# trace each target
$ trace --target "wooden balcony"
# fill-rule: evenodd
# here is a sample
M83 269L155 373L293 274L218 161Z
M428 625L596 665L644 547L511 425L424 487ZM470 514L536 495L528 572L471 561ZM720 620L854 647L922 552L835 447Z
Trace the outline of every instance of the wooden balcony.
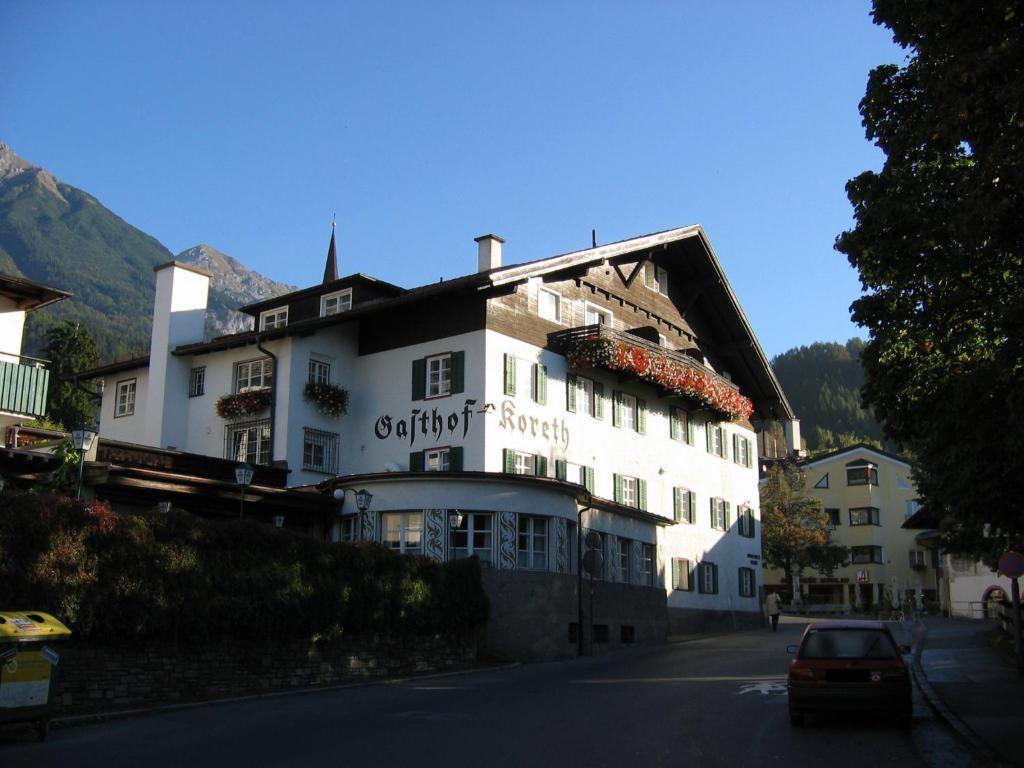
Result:
M46 412L50 371L45 366L46 361L18 355L3 354L5 359L0 359L0 413L11 414L28 419L42 417Z
M613 330L603 325L591 325L574 328L551 335L552 344L565 355L571 367L584 368L601 368L648 383L658 388L662 396L675 396L694 407L705 409L724 418L745 420L750 418L753 408L751 401L740 392L737 386L685 352L668 349L636 333Z

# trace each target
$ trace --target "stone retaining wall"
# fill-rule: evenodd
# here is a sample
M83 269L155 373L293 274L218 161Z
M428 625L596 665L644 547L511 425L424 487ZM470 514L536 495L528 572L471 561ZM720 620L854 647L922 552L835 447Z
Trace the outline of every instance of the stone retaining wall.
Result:
M266 693L471 667L476 662L476 645L473 641L453 642L440 638L416 638L403 643L389 643L370 640L350 640L325 644L295 643L271 650L242 646L189 649L166 647L128 648L96 647L74 641L52 646L60 653L58 693L61 714L80 714L214 699L254 693Z

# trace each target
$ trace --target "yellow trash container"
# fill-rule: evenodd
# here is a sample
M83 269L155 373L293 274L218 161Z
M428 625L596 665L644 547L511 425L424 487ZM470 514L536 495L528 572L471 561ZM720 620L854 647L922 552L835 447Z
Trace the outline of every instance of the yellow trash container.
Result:
M46 740L49 718L56 705L59 655L49 643L67 639L72 633L65 625L51 615L40 612L0 612L0 723L34 721L38 724L40 741Z

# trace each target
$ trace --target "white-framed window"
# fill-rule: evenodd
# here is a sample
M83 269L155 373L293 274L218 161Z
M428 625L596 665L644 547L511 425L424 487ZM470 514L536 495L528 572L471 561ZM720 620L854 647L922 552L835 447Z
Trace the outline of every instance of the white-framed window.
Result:
M871 525L880 526L880 509L872 507L849 508L849 521L850 526L858 526Z
M640 581L642 585L653 586L654 582L654 560L655 558L654 545L647 543L641 543L641 560L639 565Z
M866 563L875 563L879 564L883 563L882 550L881 546L852 546L850 550L851 563L859 564Z
M638 426L637 409L637 397L620 391L618 394L618 411L620 417L616 425L624 429L636 431Z
M814 485L813 488L825 489L829 489L829 473L825 473Z
M752 508L743 506L738 509L737 521L738 525L738 532L740 536L751 538L755 537L755 521Z
M754 597L756 588L755 574L753 568L744 567L740 567L738 583L739 591L739 596L744 597Z
M273 364L271 359L268 357L259 359L236 363L234 373L234 392L237 393L257 389L269 388L272 382L273 372Z
M521 475L536 475L536 455L517 451L515 453L515 469L514 474Z
M670 438L676 441L684 442L691 445L693 444L693 427L690 414L683 409L670 405L669 414Z
M830 530L835 530L841 523L840 508L825 508L824 511L828 518L828 526Z
M905 501L905 519L908 519L919 511L921 507L919 500L915 499Z
M614 501L619 504L644 510L646 509L646 482L639 478L617 474L613 474L613 481Z
M685 488L677 487L673 489L674 503L674 520L678 522L692 524L695 522L695 493Z
M705 561L698 564L698 575L697 579L699 592L703 594L718 594L718 566L711 562Z
M877 467L868 463L847 468L847 486L870 485L878 486L878 476Z
M436 449L429 449L424 451L424 469L427 471L449 471L451 467L451 452L450 448L438 448Z
M638 506L638 498L637 494L638 484L637 478L626 476L622 476L621 481L621 499L620 503L624 505L634 507Z
M423 528L423 514L422 510L399 512L386 512L382 514L382 544L386 547L408 554L422 554Z
M747 468L752 467L751 448L751 441L747 438L737 434L733 434L733 462Z
M190 398L201 396L205 393L205 366L200 366L191 369L190 372L188 394Z
M320 314L323 317L340 313L351 309L352 305L352 288L347 288L339 291L326 294L321 297Z
M304 431L303 454L303 470L334 475L338 470L338 450L339 434L306 427Z
M922 568L926 566L926 551L919 549L909 550L909 563L912 568Z
M452 359L450 353L426 358L426 399L445 396L451 395L451 381Z
M493 515L486 513L466 513L459 527L450 531L449 544L451 559L460 559L475 556L484 562L491 562L493 558Z
M503 449L503 472L507 474L528 475L543 477L547 477L547 456L537 455L511 449ZM556 469L556 473L562 471L560 464Z
M329 362L315 358L310 358L308 368L308 382L316 384L330 384L330 379L331 365Z
M668 295L668 275L665 269L652 263L647 263L645 271L645 283L647 287L660 293L666 296Z
M226 426L225 439L225 458L240 462L246 462L257 465L265 465L269 463L270 449L270 419L261 419L247 422L235 423Z
M596 305L587 302L585 305L585 325L606 325L610 326L612 321L612 317L610 312Z
M632 541L624 538L619 538L618 543L617 562L618 576L621 583L628 584L630 580L630 553L632 546Z
M603 419L604 409L604 388L602 384L586 377L567 374L567 411L573 412L599 419Z
M726 500L719 498L714 498L710 499L711 519L712 528L724 531L728 530L729 526L729 504Z
M135 409L137 380L134 378L117 382L116 389L115 408L114 417L116 418L134 415Z
M260 330L269 330L286 326L288 322L288 306L263 311L260 315Z
M672 558L672 586L673 590L684 591L693 591L694 587L693 565L689 559L681 558Z
M546 518L519 514L517 543L518 555L518 567L522 569L537 570L547 570L547 528L548 524Z
M708 421L706 426L707 434L707 448L708 452L725 459L726 455L725 429L719 425Z
M557 323L562 323L561 299L560 295L553 291L544 288L540 288L538 294L538 312L539 316Z

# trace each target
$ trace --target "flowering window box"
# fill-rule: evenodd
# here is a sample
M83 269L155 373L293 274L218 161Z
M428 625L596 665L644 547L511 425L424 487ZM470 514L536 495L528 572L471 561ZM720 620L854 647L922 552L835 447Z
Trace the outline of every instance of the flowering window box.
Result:
M742 395L735 386L713 372L671 351L658 349L639 340L633 341L621 334L596 326L569 332L564 338L564 352L570 366L577 368L599 368L626 373L657 386L667 393L696 402L700 406L732 420L749 419L753 412L753 405L750 399Z
M219 417L226 419L232 419L257 414L270 407L271 401L271 393L269 389L257 389L233 394L225 394L218 399L216 405L216 412Z
M332 417L338 417L344 415L347 411L349 392L341 386L329 383L318 383L310 381L306 383L303 394L304 398L313 403L322 414Z

